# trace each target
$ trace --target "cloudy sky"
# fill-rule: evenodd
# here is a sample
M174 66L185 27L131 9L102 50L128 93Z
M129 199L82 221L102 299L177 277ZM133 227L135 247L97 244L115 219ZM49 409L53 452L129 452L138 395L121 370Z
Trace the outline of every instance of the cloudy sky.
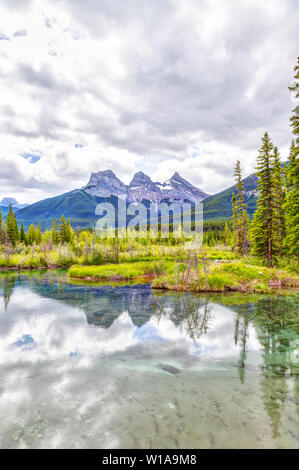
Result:
M13 195L21 202L31 202L85 185L91 172L110 168L128 184L135 171L142 170L156 180L168 179L175 171L210 194L232 185L232 170L237 158L241 160L245 176L253 171L261 136L267 130L286 159L291 138L289 119L294 102L288 90L299 49L299 5L298 0L58 0L0 0L0 198Z

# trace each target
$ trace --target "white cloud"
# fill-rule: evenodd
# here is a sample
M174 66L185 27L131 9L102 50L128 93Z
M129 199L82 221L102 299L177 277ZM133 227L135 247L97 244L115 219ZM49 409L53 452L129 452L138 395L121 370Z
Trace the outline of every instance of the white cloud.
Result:
M72 0L32 2L4 1L0 7L1 24L0 40L0 140L0 196L15 196L22 202L30 202L84 185L91 171L111 168L127 182L136 170L150 171L155 180L169 177L175 170L211 194L232 184L232 169L237 158L241 160L246 175L253 170L261 136L267 129L286 159L290 139L289 118L293 105L288 88L298 53L296 49L299 29L298 4L293 0L265 2L251 1L192 0L185 2L174 0L143 2L132 0L125 2L101 0ZM43 156L35 164L21 156L37 148Z

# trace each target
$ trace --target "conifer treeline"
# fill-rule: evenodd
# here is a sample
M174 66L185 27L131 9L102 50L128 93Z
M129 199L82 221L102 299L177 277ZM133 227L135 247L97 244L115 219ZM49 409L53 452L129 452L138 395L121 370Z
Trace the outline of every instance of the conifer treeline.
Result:
M278 257L284 255L299 257L299 125L299 104L293 111L293 115L290 119L294 137L291 146L288 163L283 168L278 149L273 143L267 132L263 135L262 144L257 161L258 190L257 209L250 227L250 238L252 253L258 256L266 258L269 266L273 266L273 260ZM248 220L244 198L244 187L241 175L240 162L238 161L235 168L235 176L238 193L232 196L234 245L235 249L241 254L246 254L248 250ZM299 99L299 58L295 69L295 80L289 88Z
M42 232L40 221L37 227L32 223L29 227L27 233L25 231L23 222L22 222L19 230L16 217L11 205L10 206L5 220L4 222L2 213L0 208L0 243L8 243L14 246L19 242L28 245L41 244L42 239L51 240L54 244L71 242L74 235L69 219L66 221L64 216L61 217L58 228L56 219L54 219L51 230Z

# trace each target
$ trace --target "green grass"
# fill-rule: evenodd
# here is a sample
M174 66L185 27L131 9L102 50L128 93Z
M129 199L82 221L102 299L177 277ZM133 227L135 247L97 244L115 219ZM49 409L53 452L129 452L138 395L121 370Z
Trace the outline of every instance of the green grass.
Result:
M87 239L79 238L77 242L72 244L55 246L44 243L32 246L19 245L14 248L10 247L0 246L0 269L26 269L70 267L69 276L75 279L86 279L102 281L117 282L123 280L132 280L149 275L156 276L152 283L153 287L177 290L223 292L232 291L266 293L281 288L285 289L299 287L298 266L298 261L285 258L277 259L276 268L269 268L265 265L265 261L252 256L241 258L228 247L221 246L203 247L207 270L207 279L204 271L202 250L198 250L198 264L197 269L191 268L190 273L186 259L188 252L184 246L169 246L161 244L147 244L134 240L125 241L120 239L118 256L119 264L115 264L116 257L114 244L109 243L92 243L92 236L88 235Z
M156 263L138 262L136 263L108 264L99 266L85 266L75 265L70 268L69 273L69 277L82 278L87 278L108 280L119 279L132 279L144 276L149 275L161 274L163 268L161 263Z
M247 264L245 259L243 260L234 260L230 262L221 262L216 263L210 260L207 264L207 280L204 272L202 262L198 266L198 270L192 269L187 280L183 274L174 274L167 271L166 276L155 279L151 285L155 288L163 288L177 290L202 291L223 292L230 291L267 293L278 289L299 287L299 279L297 274L283 270L256 265L252 266Z

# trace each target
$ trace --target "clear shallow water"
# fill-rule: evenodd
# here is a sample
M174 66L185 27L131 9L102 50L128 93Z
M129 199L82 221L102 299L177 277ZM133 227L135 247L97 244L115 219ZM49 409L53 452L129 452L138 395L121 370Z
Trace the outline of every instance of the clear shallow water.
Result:
M214 448L298 448L299 436L298 296L269 297L234 295L215 295L208 297L188 294L154 293L149 286L109 286L70 284L63 273L0 275L0 448L7 448Z

